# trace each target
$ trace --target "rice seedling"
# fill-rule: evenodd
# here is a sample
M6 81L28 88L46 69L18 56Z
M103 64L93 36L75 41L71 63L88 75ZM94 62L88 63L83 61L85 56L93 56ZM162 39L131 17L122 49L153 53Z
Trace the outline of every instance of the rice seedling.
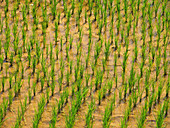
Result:
M5 77L3 75L2 80L1 84L2 82L2 92L4 92L5 84Z
M93 127L93 117L94 119L93 115L92 115L95 109L95 102L93 99L90 104L88 106L88 111L86 115L86 127L89 128Z
M102 99L105 99L106 97L106 90L107 92L106 86L107 88L106 84L105 84L102 89Z
M20 90L22 86L21 79L21 78L17 81L18 91L18 95L20 92Z
M64 50L63 49L63 46L62 37L60 39L60 51Z
M9 79L9 87L10 85L9 89L13 88L12 87L12 79L13 77L11 73L10 72Z
M155 50L153 46L152 48L152 64L154 62L155 56Z
M163 86L164 82L163 84L161 79L160 82L160 83L158 87L158 100L157 98L158 102L159 105L160 101L160 100L163 89Z
M159 128L163 127L164 122L162 121L164 121L165 111L164 113L165 109L165 105L164 103L159 111L158 109L156 120L156 127Z
M110 53L109 50L110 46L110 42L108 40L108 44L105 40L105 61L107 61Z
M9 102L8 100L9 104L9 109L11 105L13 100L12 91L11 89L8 93L8 98Z
M72 74L72 66L73 62L74 61L70 60L69 68L70 70L70 74Z
M133 99L133 107L135 108L137 103L138 97L137 92L136 94L136 89L135 88L133 94L132 92L133 97L132 95Z
M46 92L47 103L49 103L49 89L47 87Z
M152 103L153 105L154 96L155 94L153 92L153 94L149 96L149 105L148 103L149 111L149 115L151 113Z
M106 60L104 59L102 59L103 71L104 72L105 72L106 62Z
M130 71L130 75L128 83L129 83L129 95L134 87L135 83L135 77L134 64L134 59L133 57L131 69Z
M168 107L169 100L167 98L164 102L165 106L165 117L167 117L168 113L169 105Z
M111 90L113 86L112 80L108 81L107 85L108 83L108 87L109 91L108 89L109 96L111 94Z
M21 122L22 117L21 113L19 109L19 106L18 108L18 112L17 119L15 124L15 128L19 127Z
M58 46L56 46L56 51L55 49L56 56L56 60L58 60L59 50Z
M145 80L145 86L146 98L147 98L149 94L148 95L149 91L149 77L150 75L148 70L146 71Z
M105 111L103 119L103 127L105 128L109 128L110 126L110 118L111 114L108 106L108 104L105 109Z
M54 93L55 85L53 81L51 85L50 84L51 90L51 96L54 96ZM59 78L60 82L59 81L60 88L60 92L61 90L61 78Z
M135 37L135 50L134 48L135 56L135 61L134 59L135 63L137 61L138 53L137 43L137 39Z
M49 52L48 54L49 50L49 46L47 44L46 49L46 56L47 60L48 58Z
M40 102L38 102L38 112L35 108L35 115L33 121L33 128L39 127L38 126L39 122L41 118L41 116L44 110L45 102L45 98L43 95L40 100Z
M21 66L22 64L21 75L21 79L24 79L24 67L22 63Z
M34 96L36 95L36 82L33 82L32 88Z
M101 90L99 90L98 93L98 103L100 106L102 98Z
M57 115L56 107L54 106L52 110L52 118L49 126L51 127L49 128L55 128L56 121Z
M85 65L81 64L80 71L80 76L82 80L83 78L84 70L84 66Z
M167 46L167 42L164 46L164 55L163 62L164 72L164 76L168 75L167 74L168 65L168 61L166 61L167 55L166 50Z
M4 97L3 99L3 103L2 101L3 106L3 110L4 118L6 116L8 105L8 99L7 101Z
M121 103L122 97L122 90L123 89L119 88L119 105Z
M3 121L3 117L4 115L2 106L0 106L0 127L2 125Z
M122 74L122 85L124 83L125 77L125 73L127 60L128 56L127 52L125 52L122 66L123 71Z
M58 33L58 24L55 20L55 45L57 45Z
M34 76L35 72L36 62L36 58L34 57L32 61L32 73Z
M157 54L156 59L156 82L158 80L158 76L160 72L160 67L161 59Z
M3 69L3 56L0 56L1 69L2 71Z
M143 106L140 116L137 120L137 124L138 128L142 128L144 124L147 114L147 108L146 110L145 106ZM145 105L147 105L146 102L148 101L145 101Z
M12 68L13 64L13 55L14 57L13 53L11 53L10 58L10 65Z

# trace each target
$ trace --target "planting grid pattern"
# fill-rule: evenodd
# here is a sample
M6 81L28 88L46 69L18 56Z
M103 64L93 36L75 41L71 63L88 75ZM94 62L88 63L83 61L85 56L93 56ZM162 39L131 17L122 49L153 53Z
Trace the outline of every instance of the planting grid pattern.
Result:
M88 127L127 127L131 128L136 127L170 127L170 119L169 98L168 98L170 78L169 69L170 50L169 35L169 16L170 2L166 0L107 0L17 0L0 0L0 61L1 68L0 73L0 127L4 128L15 127L21 127L25 128L34 127L44 128L48 127L69 128L73 127L77 128ZM90 121L86 124L89 106L93 103ZM159 115L162 110L164 115L163 119L158 120ZM140 122L142 117L142 110L144 110L144 119L143 124ZM149 104L152 98L153 102L151 106L151 110L149 113ZM127 16L125 13L125 2L127 2ZM63 97L64 99L62 106L59 106ZM152 41L149 35L152 29ZM72 115L70 113L76 109L76 113ZM5 100L8 108L4 109ZM111 106L113 110L106 113ZM159 126L160 121L163 121L163 125ZM123 73L123 66L125 63L125 70ZM34 124L38 119L38 126ZM67 119L73 124L68 124ZM134 57L137 50L137 58ZM69 70L72 64L72 72ZM34 60L35 62L35 74L34 71ZM53 114L55 107L56 115ZM49 92L49 103L47 97ZM14 60L11 62L11 55ZM11 78L11 89L10 86L10 76ZM44 87L40 86L44 82ZM1 114L5 111L6 109L6 114ZM40 110L38 104L42 107ZM138 8L138 1L139 1L139 11ZM155 12L158 5L157 13ZM75 8L73 12L73 4ZM87 77L89 79L87 85ZM101 93L101 98L98 97ZM45 98L45 103L42 99ZM70 45L72 41L72 48ZM52 91L54 86L54 93ZM29 58L31 63L29 64ZM12 102L10 103L10 97ZM30 56L29 52L30 47Z

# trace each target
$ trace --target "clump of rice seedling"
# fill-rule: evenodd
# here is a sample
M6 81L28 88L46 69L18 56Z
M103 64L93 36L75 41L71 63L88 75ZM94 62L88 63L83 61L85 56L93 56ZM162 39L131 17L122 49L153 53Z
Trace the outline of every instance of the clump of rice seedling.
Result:
M103 127L105 128L109 128L110 126L110 119L111 113L109 109L108 104L105 109L105 111L103 119Z
M132 95L133 99L133 106L135 109L137 102L138 98L138 94L136 92L136 88L132 94L133 96Z
M36 62L36 58L34 57L32 61L32 71L33 69L32 73L34 76L35 72Z
M169 106L168 105L169 101L167 98L164 102L165 106L165 116L166 118L168 114Z
M17 119L15 125L15 127L19 127L20 123L21 123L22 117L21 113L18 106L18 112Z
M8 99L7 101L4 97L3 99L3 103L2 101L3 108L3 112L4 118L6 116L8 105Z
M86 87L88 87L89 79L90 79L90 75L87 73L86 72L85 79L86 83Z
M68 86L69 86L70 76L70 74L68 70L67 71L66 77L67 85Z
M145 105L142 109L140 116L137 120L137 124L138 128L142 128L144 124L147 114L147 108L146 110L147 104L147 99L145 102Z
M46 45L46 56L47 60L48 58L49 52L48 54L49 50L49 45ZM57 48L58 48L58 47L57 46Z
M105 72L106 62L105 58L104 60L103 58L102 60L103 72Z
M137 43L137 39L135 37L135 50L134 48L135 56L135 61L134 59L135 63L137 60L138 52Z
M0 56L1 69L2 71L3 69L3 56Z
M129 119L130 114L132 105L132 98L130 96L128 107L125 111L123 119L121 121L121 128L126 128L127 126L127 122Z
M158 87L158 103L160 103L160 98L163 90L163 86L164 82L163 84L161 79L160 82L160 83Z
M107 92L106 87L107 87L106 84L105 84L102 89L102 99L105 99L106 97L106 90Z
M13 51L10 56L10 66L13 66L13 55L14 57L13 53Z
M161 58L158 56L156 56L156 82L158 80L158 76L160 72L160 68Z
M127 51L126 51L124 55L124 57L122 67L123 70L122 75L122 84L124 84L125 77L126 65L128 56Z
M10 85L9 89L11 89L12 85L12 79L13 77L11 73L10 72L9 79L9 87Z
M108 40L108 44L105 40L105 61L107 61L110 53L109 49L110 47L110 42Z
M149 107L148 105L149 109L149 115L151 113L152 103L153 105L154 96L155 94L153 92L153 94L149 96Z
M128 86L126 82L124 85L124 100L126 101L127 92Z
M5 77L3 75L2 80L2 92L4 92L5 84Z
M95 91L99 90L98 89L99 80L99 76L97 75L96 74L95 85Z
M44 85L44 79L41 79L41 93L43 91Z
M49 103L49 89L47 87L46 91L47 103Z
M54 93L55 85L53 81L51 85L50 84L51 90L51 95L54 96ZM61 82L60 84L60 91L61 89ZM59 79L60 79L60 78L59 77Z
M161 108L157 113L156 122L156 127L159 128L163 127L164 122L162 121L164 121L165 111L164 113L165 109L165 104L163 104Z
M33 83L32 87L34 96L36 95L36 82L33 82Z
M92 100L88 107L88 111L86 115L86 124L87 128L89 128L93 127L93 117L94 119L93 115L92 115L95 109L95 102L96 101Z
M59 23L55 22L55 45L57 45L58 32L58 24Z
M98 103L100 106L102 97L101 91L100 89L98 92L98 99L99 103Z
M72 74L72 68L73 60L70 60L69 68L70 70L70 74Z
M99 72L96 74L99 74L99 88L100 90L102 85L103 79L103 73L104 75L103 70L102 72L99 68Z
M147 98L149 94L148 95L149 91L149 78L150 74L148 69L146 72L145 79L145 86L146 98Z
M8 93L9 106L9 109L11 105L13 100L12 91L11 89Z
M117 63L117 56L115 52L114 57L114 77L116 75Z
M135 77L134 64L134 59L133 57L132 64L130 73L130 77L128 82L129 84L129 94L130 94L135 84Z
M45 98L43 95L40 100L40 102L38 102L38 112L35 108L35 116L33 120L33 128L37 128L39 123L39 121L41 118L41 116L44 110L45 104Z
M109 96L111 94L111 90L113 85L112 80L108 81L107 85L108 83L108 87L109 91L108 89Z
M167 55L167 50L166 52L167 46L167 42L164 46L164 55L163 62L164 72L164 76L168 75L167 74L168 65L168 61L166 61Z
M122 90L123 89L119 88L119 103L121 103L122 97Z
M57 115L57 111L55 105L52 110L52 118L50 124L50 128L55 128L56 121Z

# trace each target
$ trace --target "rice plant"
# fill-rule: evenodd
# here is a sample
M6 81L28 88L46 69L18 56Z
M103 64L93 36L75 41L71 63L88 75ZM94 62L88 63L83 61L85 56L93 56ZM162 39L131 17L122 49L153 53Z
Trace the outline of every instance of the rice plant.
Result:
M164 113L165 109L165 105L164 103L159 111L158 109L156 120L156 127L159 128L163 127L164 122L162 121L164 121L165 111Z
M38 103L38 110L35 109L35 115L33 121L33 128L39 127L38 126L39 122L41 118L41 116L44 110L45 102L45 98L43 95Z
M105 128L109 128L110 126L110 119L111 113L110 113L108 105L107 105L105 109L103 120L103 127Z
M55 128L56 121L57 115L57 111L55 105L52 110L52 118L49 126L51 127L49 128Z
M93 120L94 116L92 115L95 109L95 105L94 107L95 103L95 102L96 101L92 100L88 107L88 111L86 115L86 127L88 128L92 128L93 126Z
M145 122L146 117L147 115L147 111L146 107L144 106L141 111L140 117L137 119L137 124L138 128L142 128ZM145 105L146 105L147 100L146 102L145 100Z

